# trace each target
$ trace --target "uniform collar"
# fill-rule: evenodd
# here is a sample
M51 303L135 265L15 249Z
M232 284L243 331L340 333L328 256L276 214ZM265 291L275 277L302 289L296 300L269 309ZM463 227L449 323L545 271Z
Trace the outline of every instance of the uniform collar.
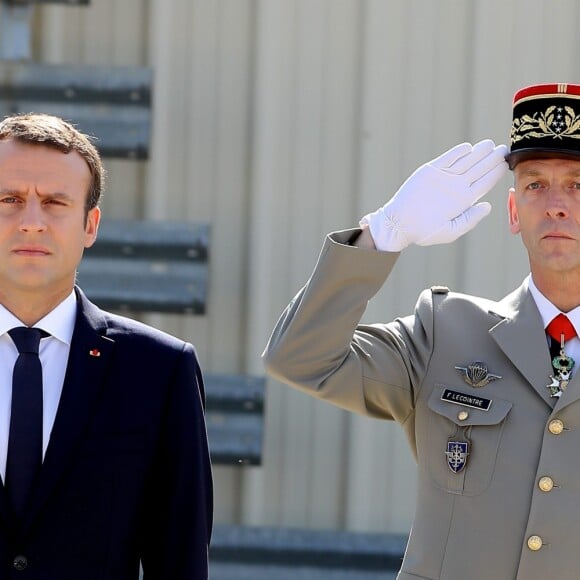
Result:
M529 278L529 290L535 302L541 316L545 328L558 314L565 314L568 318L578 333L580 329L580 306L578 306L572 310L566 313L562 312L542 294L534 283L533 278L530 273Z

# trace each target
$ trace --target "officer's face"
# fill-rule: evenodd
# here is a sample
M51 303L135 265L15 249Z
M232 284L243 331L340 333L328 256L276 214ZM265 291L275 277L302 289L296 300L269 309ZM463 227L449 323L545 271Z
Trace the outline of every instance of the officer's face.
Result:
M520 163L514 168L515 187L509 190L508 205L510 229L513 234L521 234L523 242L528 252L532 274L545 275L552 273L565 274L580 274L580 160L552 159L532 159Z

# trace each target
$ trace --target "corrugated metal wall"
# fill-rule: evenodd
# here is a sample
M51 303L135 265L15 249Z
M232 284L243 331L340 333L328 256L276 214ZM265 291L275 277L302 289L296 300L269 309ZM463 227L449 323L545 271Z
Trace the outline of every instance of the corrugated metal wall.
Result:
M278 314L309 275L326 231L355 225L361 215L384 203L413 168L459 141L489 137L504 143L509 132L511 95L518 87L535 82L580 81L579 41L580 5L577 0L170 0L93 0L89 7L44 5L35 18L35 60L59 63L147 64L156 71L152 155L150 162L108 161L109 190L103 204L105 216L206 221L212 223L210 303L207 317L151 317L152 322L195 343L206 371L263 373L259 356ZM396 426L350 416L271 381L268 387L264 463L260 468L216 468L216 521L221 522L396 531L408 531L414 506L414 468L401 432ZM476 232L452 246L407 250L397 266L396 276L369 306L365 319L382 320L409 312L421 288L437 283L498 298L518 283L528 269L519 241L509 237L505 215L507 179L491 195L495 211Z

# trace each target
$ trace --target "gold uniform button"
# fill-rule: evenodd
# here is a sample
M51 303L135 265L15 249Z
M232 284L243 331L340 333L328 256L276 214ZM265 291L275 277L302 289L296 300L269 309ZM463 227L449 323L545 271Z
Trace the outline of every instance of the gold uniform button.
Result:
M464 411L460 411L457 416L459 421L464 421L469 417L469 413L467 411L463 410Z
M548 427L550 432L555 435L557 435L561 434L564 429L564 423L559 419L555 419L550 422Z
M554 482L552 478L548 476L544 476L539 479L538 486L541 491L545 492L549 492L553 489L554 485Z
M527 543L529 549L533 551L537 551L541 549L542 547L542 540L541 536L533 535L528 538Z

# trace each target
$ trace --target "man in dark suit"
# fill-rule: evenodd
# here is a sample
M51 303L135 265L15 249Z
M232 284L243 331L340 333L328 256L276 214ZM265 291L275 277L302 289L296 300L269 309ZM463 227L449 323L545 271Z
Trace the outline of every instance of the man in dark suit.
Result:
M212 524L212 480L204 418L204 394L202 376L192 345L132 320L104 312L91 303L75 284L75 272L85 247L90 247L97 237L104 172L98 152L87 137L57 117L33 114L10 117L0 123L0 361L0 476L0 578L24 578L36 580L137 580L141 561L145 579L206 580L208 576L208 548ZM36 336L36 346L21 346L19 335Z

